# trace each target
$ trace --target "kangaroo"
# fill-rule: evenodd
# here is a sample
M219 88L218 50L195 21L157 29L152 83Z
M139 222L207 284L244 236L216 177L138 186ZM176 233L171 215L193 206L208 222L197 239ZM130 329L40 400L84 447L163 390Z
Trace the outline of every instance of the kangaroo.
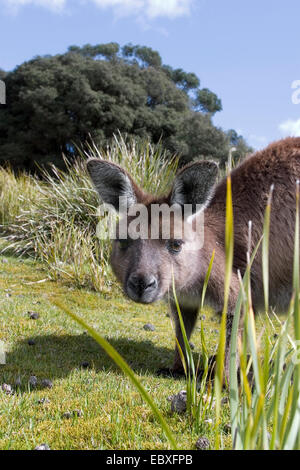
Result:
M114 273L123 286L125 294L137 302L150 303L160 299L169 299L175 323L176 338L184 351L183 340L176 307L172 294L172 280L174 275L175 287L187 335L190 339L197 318L205 276L214 250L215 254L205 300L219 312L223 307L225 266L225 234L226 178L217 183L218 165L210 161L201 161L187 165L176 174L171 192L159 198L145 193L124 169L110 162L92 158L87 163L88 171L101 200L119 210L119 196L125 198L125 212L136 204L143 204L147 211L150 227L152 222L151 209L153 205L182 206L189 203L192 207L192 216L186 218L181 238L171 234L167 240L160 236L156 239L138 237L132 238L117 237L113 244L111 263ZM249 247L248 224L252 221L251 251L256 247L262 236L265 210L272 184L274 186L271 209L269 250L269 301L272 308L282 311L287 309L292 293L292 283L296 196L296 183L300 176L300 138L288 138L271 144L265 149L257 152L247 158L231 172L234 224L234 257L228 305L225 359L225 373L228 378L231 329L234 310L240 286L238 272L244 274L247 264L247 252ZM264 304L261 255L260 248L255 257L251 272L252 299L254 311L260 310ZM183 368L177 346L175 346L175 354L172 372L182 372ZM201 234L190 235L199 214L203 217L204 225ZM134 220L134 216L129 216L128 221Z

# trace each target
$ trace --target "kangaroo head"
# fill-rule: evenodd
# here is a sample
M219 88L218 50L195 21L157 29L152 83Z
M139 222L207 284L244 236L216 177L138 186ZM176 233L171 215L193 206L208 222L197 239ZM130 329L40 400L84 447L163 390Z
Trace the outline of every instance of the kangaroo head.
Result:
M163 197L157 198L145 193L140 189L127 172L116 164L98 159L90 159L87 164L88 171L101 200L112 207L122 215L116 231L117 235L114 241L111 259L111 263L114 273L123 286L125 293L135 301L143 303L150 303L166 296L172 287L172 280L174 275L176 289L182 289L191 283L197 272L197 257L195 253L202 249L200 241L202 235L195 228L195 224L199 215L209 203L217 176L218 168L214 162L204 161L191 164L183 168L176 176L170 193Z

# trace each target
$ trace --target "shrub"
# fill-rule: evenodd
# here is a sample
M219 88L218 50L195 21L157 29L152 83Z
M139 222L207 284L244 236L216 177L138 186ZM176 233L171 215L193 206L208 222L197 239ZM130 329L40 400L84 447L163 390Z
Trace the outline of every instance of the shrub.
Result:
M5 249L9 249L19 254L25 254L39 258L47 264L49 273L52 279L62 279L72 282L76 285L101 290L109 283L109 270L108 263L110 244L107 240L103 241L96 237L96 226L100 220L96 213L99 201L85 168L85 162L88 157L103 158L118 164L129 170L138 183L147 191L164 192L173 180L177 165L177 159L167 160L161 146L153 146L147 142L137 144L132 140L126 142L120 137L115 139L113 144L104 150L100 150L92 143L86 145L85 150L78 150L78 160L71 164L66 160L67 171L65 172L52 166L50 171L42 170L43 180L22 173L17 177L9 170L0 170L0 197L3 201L1 214L2 220L2 231L7 242ZM106 220L101 219L101 223L105 224Z

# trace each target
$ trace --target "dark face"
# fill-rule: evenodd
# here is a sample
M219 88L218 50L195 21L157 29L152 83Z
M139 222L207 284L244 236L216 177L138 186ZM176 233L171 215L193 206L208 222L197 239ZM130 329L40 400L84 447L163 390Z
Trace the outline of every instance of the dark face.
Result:
M155 265L153 256L158 248L152 241L144 240L122 240L114 242L114 245L111 260L112 267L118 279L123 286L124 291L133 301L144 303L150 303L158 299L162 282L158 267Z
M115 241L114 244L111 259L111 265L116 276L122 285L125 293L133 300L140 303L151 303L164 297L172 290L172 272L178 285L185 284L193 274L193 270L191 266L191 261L187 264L187 257L191 259L191 254L186 251L190 243L186 240L179 239L161 240L139 240L123 240Z

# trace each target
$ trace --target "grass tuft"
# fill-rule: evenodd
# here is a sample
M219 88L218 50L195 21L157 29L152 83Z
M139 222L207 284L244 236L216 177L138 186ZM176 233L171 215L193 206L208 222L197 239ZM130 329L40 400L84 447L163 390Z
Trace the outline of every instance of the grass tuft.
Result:
M5 250L21 255L25 254L41 260L46 264L49 277L54 280L62 280L77 287L86 287L100 291L107 289L110 285L109 253L111 247L109 241L99 239L96 235L97 223L106 226L108 220L97 215L99 201L84 164L89 157L100 158L122 165L146 191L157 193L165 192L174 178L177 167L177 159L168 160L160 145L154 146L147 142L137 144L134 140L126 141L120 137L115 139L112 145L103 150L98 149L93 143L86 144L85 150L78 150L78 158L74 163L66 162L68 172L64 172L52 166L50 171L42 170L43 180L24 174L15 176L11 170L0 169L0 212L1 230L6 239Z

